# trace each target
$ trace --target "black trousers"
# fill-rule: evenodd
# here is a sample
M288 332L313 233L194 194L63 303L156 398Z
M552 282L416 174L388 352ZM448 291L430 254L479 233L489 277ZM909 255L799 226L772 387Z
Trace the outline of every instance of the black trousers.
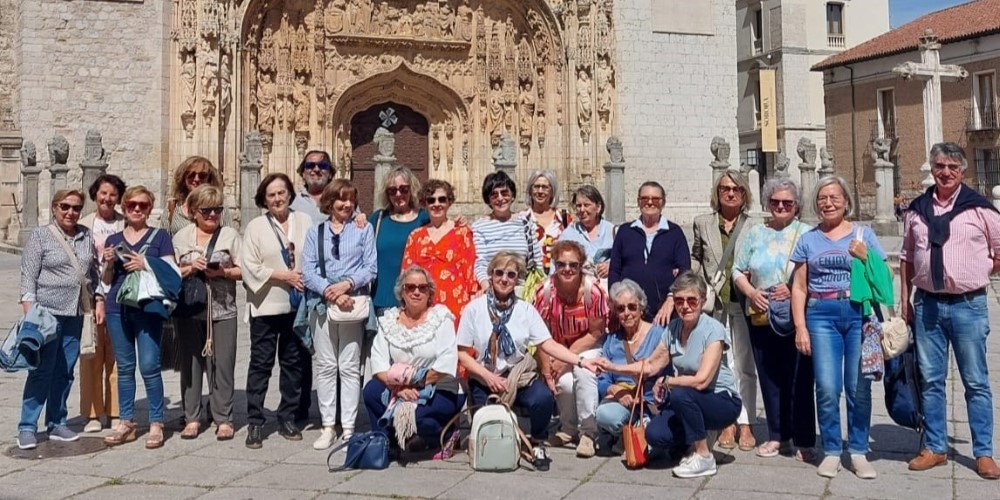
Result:
M252 425L263 425L265 421L263 412L265 399L276 355L279 363L279 385L280 401L276 412L280 420L295 421L299 414L301 401L305 387L312 385L305 382L302 366L311 361L310 355L292 329L295 313L280 315L255 317L250 320L250 357L248 369L246 390L248 423ZM308 412L308 405L304 411Z

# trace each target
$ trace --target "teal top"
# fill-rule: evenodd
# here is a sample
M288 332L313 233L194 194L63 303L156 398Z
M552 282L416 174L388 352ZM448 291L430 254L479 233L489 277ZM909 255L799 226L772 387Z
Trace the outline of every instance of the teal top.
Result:
M395 307L399 305L394 292L395 283L401 271L402 261L406 243L411 232L429 222L429 216L425 209L420 209L416 218L409 222L396 222L387 214L383 217L383 209L374 211L368 221L376 232L377 271L372 298L373 305L378 308Z

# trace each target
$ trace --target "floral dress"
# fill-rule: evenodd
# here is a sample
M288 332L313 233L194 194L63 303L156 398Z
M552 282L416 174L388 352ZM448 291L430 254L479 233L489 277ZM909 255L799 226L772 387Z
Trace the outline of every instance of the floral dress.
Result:
M565 209L557 209L555 216L550 224L546 227L542 227L535 219L532 210L528 209L519 213L518 217L526 220L533 224L535 229L535 239L537 243L541 245L543 268L545 274L549 274L551 271L552 254L551 256L552 247L559 238L562 233L574 220Z
M427 226L421 227L413 231L408 238L404 251L402 269L404 270L412 266L419 266L427 270L435 283L437 291L433 302L446 306L455 317L456 329L459 322L461 311L477 291L479 286L475 276L474 265L476 258L476 249L471 228L466 225L457 225L435 243L430 237Z

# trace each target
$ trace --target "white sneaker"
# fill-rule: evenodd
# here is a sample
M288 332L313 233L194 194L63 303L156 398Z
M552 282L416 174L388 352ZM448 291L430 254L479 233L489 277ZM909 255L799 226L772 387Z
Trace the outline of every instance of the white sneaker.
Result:
M324 426L320 436L313 444L313 448L317 450L324 450L330 447L336 439L336 432L332 426Z
M701 456L699 453L695 452L690 455L681 461L679 465L672 470L673 474L677 477L682 478L691 478L715 475L717 472L716 462L713 455L706 457Z
M867 459L865 455L861 454L851 454L852 469L858 478L863 479L873 479L877 478L877 472Z
M100 419L90 419L87 423L83 429L83 433L95 433L100 432L103 428L102 423Z
M819 476L831 478L836 477L841 467L841 456L827 455L820 464L817 469L817 473Z
M346 441L350 440L353 436L353 429L344 429L342 434L340 438L341 440Z

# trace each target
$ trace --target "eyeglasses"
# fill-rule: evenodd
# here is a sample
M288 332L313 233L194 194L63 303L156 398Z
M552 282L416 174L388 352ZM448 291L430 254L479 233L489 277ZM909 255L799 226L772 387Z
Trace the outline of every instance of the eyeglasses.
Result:
M307 162L303 163L303 170L310 170L315 169L326 170L330 170L332 167L330 163L326 161L321 161L319 162Z
M658 205L663 201L663 197L651 197L645 196L643 197L639 197L640 204L651 204Z
M518 271L499 269L493 269L493 276L496 278L501 278L505 277L509 280L516 280L518 277Z
M837 195L833 195L831 196L823 196L817 197L816 201L821 204L828 202L836 204L841 202L845 199L841 196Z
M219 206L214 207L203 207L198 209L199 213L204 217L209 217L213 215L219 216L223 211L225 207Z
M787 200L773 199L773 198L768 201L770 208L775 209L783 208L784 209L789 210L793 208L795 204L795 200Z
M58 203L57 207L62 211L66 212L67 211L72 211L77 213L81 213L84 207L83 205L77 205L66 203Z
M511 191L508 189L501 189L493 191L490 195L490 199L505 198L509 198L511 195Z
M639 305L636 303L630 303L626 304L617 304L615 307L616 312L620 314L626 311L626 310L630 312L635 312L639 310Z
M688 308L692 308L693 309L698 307L701 301L701 299L697 297L674 297L673 300L676 308L686 304Z
M531 186L532 191L533 190L540 191L551 191L552 189L551 185L545 184L536 184Z
M436 204L446 204L450 202L449 196L439 196L437 197L428 197L424 199L425 204L429 206Z
M427 294L430 288L430 285L426 283L418 284L409 283L405 283L403 286L405 293L411 293L418 292L421 294Z
M410 185L402 185L398 187L388 187L384 190L389 196L393 197L398 195L408 196L410 193Z
M209 177L209 173L205 171L190 171L185 176L187 180L192 181L206 181Z
M581 266L581 262L574 262L556 261L555 264L557 268L561 269L568 268L572 270L579 270Z
M961 170L961 165L957 163L953 164L947 164L934 162L932 165L932 169L939 171L947 169L951 172L956 173Z
M732 186L720 185L718 188L719 193L726 194L732 193L735 194L743 194L745 189L740 186Z
M146 202L132 201L128 201L124 205L126 212L134 212L132 211L146 212L151 207L150 203Z

